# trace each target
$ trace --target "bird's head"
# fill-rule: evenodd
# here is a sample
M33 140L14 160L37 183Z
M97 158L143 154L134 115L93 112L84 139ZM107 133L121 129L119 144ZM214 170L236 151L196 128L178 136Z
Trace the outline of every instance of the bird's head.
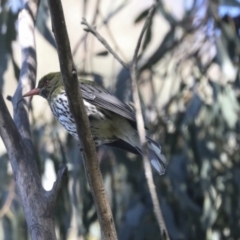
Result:
M50 73L41 78L38 84L37 88L32 89L32 90L22 96L25 97L32 96L36 95L39 95L47 99L48 100L50 99L53 93L57 89L62 87L63 86L62 81L62 77L60 72L53 72L55 73Z

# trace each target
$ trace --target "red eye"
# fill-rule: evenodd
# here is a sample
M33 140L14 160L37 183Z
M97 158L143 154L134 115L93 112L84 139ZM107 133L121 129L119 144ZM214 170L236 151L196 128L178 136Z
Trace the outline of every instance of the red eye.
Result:
M49 82L49 80L47 78L44 83L45 86L47 86Z

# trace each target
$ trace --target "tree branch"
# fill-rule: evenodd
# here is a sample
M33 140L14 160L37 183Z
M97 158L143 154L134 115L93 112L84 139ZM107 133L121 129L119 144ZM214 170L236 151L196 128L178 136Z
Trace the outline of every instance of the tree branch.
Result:
M52 190L47 193L49 205L53 206L52 210L53 209L54 209L55 204L56 206L57 199L61 190L65 180L67 176L67 167L68 166L62 165L58 171L57 178L52 188Z
M86 40L88 33L89 32L85 32L85 34L79 39L74 48L72 52L73 58L77 52L77 51L79 47L82 43L83 42ZM97 17L99 13L100 0L97 0L96 6L95 9L93 16L93 19L91 25L94 25L97 19Z
M13 97L12 96L12 101L14 112L14 120L17 127L25 143L29 150L33 149L31 138L30 126L28 116L28 107L24 106L23 101L19 102L20 99L22 99L22 91L28 91L35 85L36 75L36 70L37 64L36 60L35 39L33 32L35 24L35 20L37 12L37 2L35 6L35 4L27 2L23 10L19 13L18 22L18 29L19 41L21 46L22 58L22 65L19 79L19 83ZM27 102L29 105L30 99L26 99Z
M67 32L64 17L62 6L60 0L48 0L52 21L53 31L55 35L57 45L60 64L63 80L69 102L69 106L76 123L78 135L84 150L84 161L87 175L95 203L99 221L100 223L103 239L116 240L117 236L111 210L104 187L103 181L98 162L94 143L93 142L88 118L86 114L79 85L77 78L77 73L74 66Z
M102 43L105 47L114 57L122 66L129 70L129 65L126 64L118 55L110 46L104 38L98 33L94 27L90 26L90 25L86 20L85 18L82 18L82 20L81 24L86 26L88 28L84 28L85 31L90 32Z
M57 180L59 183L56 192L55 189L47 193L42 187L40 175L39 174L34 156L33 145L31 140L31 136L28 117L28 108L24 106L23 101L19 102L22 97L22 92L29 90L35 84L36 72L36 59L35 44L34 29L38 5L38 1L26 1L23 9L19 15L19 38L22 49L22 66L18 86L13 98L9 99L13 102L15 124L13 121L6 106L1 94L0 95L0 134L7 150L13 171L19 196L22 204L30 235L32 240L45 240L47 239L56 240L54 221L54 217L53 214L55 206L49 199L48 194L52 195L51 199L56 199L62 184L62 175Z
M135 108L136 113L137 127L141 145L142 147L142 153L146 178L150 193L153 202L154 212L156 217L160 228L162 239L169 239L168 233L165 224L162 214L156 191L156 188L153 180L152 171L150 163L148 159L148 150L145 136L146 136L143 119L140 100L139 95L137 81L137 68L138 54L144 34L149 25L155 9L159 1L155 0L149 11L145 22L139 37L135 50L132 62L131 69L132 87L133 97Z

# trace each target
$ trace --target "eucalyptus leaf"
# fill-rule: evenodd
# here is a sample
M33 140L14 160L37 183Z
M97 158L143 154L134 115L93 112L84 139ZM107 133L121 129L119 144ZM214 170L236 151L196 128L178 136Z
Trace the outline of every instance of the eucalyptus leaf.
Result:
M230 88L230 86L226 86L226 87L223 92L219 94L218 99L223 116L229 128L234 128L238 120L239 116L239 111L240 111L238 102L235 96L233 89Z
M232 7L240 7L240 2L236 0L221 0L219 1L220 5L222 5Z

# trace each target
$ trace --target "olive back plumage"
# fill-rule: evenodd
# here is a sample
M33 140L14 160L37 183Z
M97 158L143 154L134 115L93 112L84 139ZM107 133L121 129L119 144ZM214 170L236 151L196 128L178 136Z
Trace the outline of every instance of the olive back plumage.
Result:
M103 144L107 144L113 146L118 147L124 150L139 154L141 154L141 147L137 131L136 130L136 122L134 110L128 105L109 93L104 87L92 81L81 79L78 80L87 114L89 118L91 130L94 142L98 146ZM38 84L38 88L41 89L40 95L47 99L54 115L58 120L66 129L68 132L76 138L78 138L75 121L70 111L68 103L68 99L63 85L61 73L57 72L58 73L51 73L43 77ZM152 165L160 175L165 172L166 164L166 160L161 151L161 147L155 142L148 137L149 158Z

